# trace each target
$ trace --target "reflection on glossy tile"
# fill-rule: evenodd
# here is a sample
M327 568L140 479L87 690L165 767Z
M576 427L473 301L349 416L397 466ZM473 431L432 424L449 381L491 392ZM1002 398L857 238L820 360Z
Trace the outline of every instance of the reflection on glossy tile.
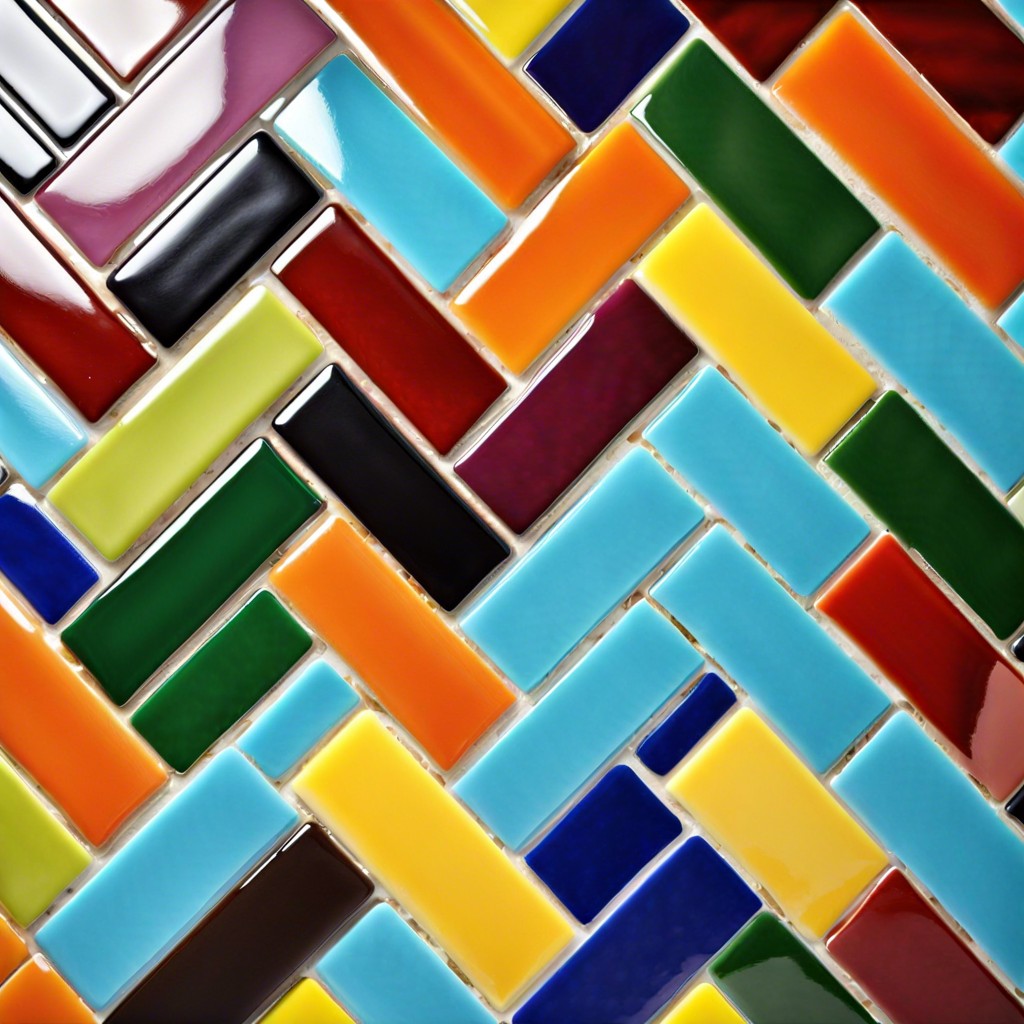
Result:
M701 983L690 992L658 1024L744 1024L743 1020L718 989L708 983Z
M37 133L0 98L0 174L21 194L29 193L56 168L56 160Z
M261 1024L354 1024L352 1019L327 993L319 983L310 978L304 978L277 1001L265 1017L260 1018Z
M1024 295L1022 295L1006 310L998 320L998 324L1016 344L1024 348Z
M36 956L22 967L0 990L0 1020L14 1024L47 1024L58 1021L62 1024L94 1024L95 1018L78 996L43 958Z
M453 0L456 7L475 28L506 58L515 58L569 4L570 0Z

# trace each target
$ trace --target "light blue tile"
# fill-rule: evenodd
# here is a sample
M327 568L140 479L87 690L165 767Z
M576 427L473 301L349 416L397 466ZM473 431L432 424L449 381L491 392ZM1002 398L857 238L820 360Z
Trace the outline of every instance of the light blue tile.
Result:
M516 685L525 690L533 690L564 656L702 521L703 511L646 450L636 449L626 456L464 615L461 626Z
M273 703L244 734L237 745L269 776L276 779L288 772L326 733L359 704L358 695L327 662L317 661L300 674L296 680L287 686L282 696Z
M703 664L701 657L679 631L647 602L639 602L526 716L516 723L455 785L455 791L486 823L502 841L514 849L520 848L568 801Z
M1024 293L1003 313L998 322L999 325L1014 342L1024 348Z
M369 911L317 964L317 973L342 1004L363 1024L398 1024L403 1021L421 1024L493 1024L493 1019L442 959L406 924L390 905L380 904Z
M729 521L796 592L806 595L816 590L869 534L868 525L808 464L716 369L703 370L644 434L673 467Z
M14 357L0 341L0 449L10 465L33 487L40 488L59 471L86 443L86 433L72 416Z
M1009 490L1024 474L1024 364L981 319L962 302L953 289L920 260L897 234L889 233L838 287L824 305L949 430L1002 490Z
M277 132L330 179L352 204L364 215L436 290L446 290L508 222L502 211L348 58L342 55L327 65L274 122Z
M103 1009L140 974L171 948L234 883L299 820L297 813L240 753L229 749L222 753L133 837L37 932L38 945L64 976L92 1007Z
M1024 127L1020 127L1005 140L1000 150L1001 156L1018 176L1024 178ZM1024 0L1013 0L1020 6L1020 20L1024 28Z
M921 881L1019 987L1024 986L1024 915L1021 900L1024 889L1024 843L974 786L908 715L902 712L894 716L858 754L833 782L835 790L875 834Z
M1024 0L999 0L1002 6L1010 16L1013 19L1020 25L1021 29L1024 29Z
M718 525L650 592L759 705L781 731L785 733L816 771L826 771L890 705L886 695L757 561L731 538L724 528Z

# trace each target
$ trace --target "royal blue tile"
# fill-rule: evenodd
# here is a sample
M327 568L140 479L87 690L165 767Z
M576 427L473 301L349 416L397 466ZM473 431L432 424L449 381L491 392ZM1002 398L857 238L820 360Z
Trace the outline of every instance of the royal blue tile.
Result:
M588 132L595 130L610 116L687 30L689 22L669 0L586 0L565 24L526 65L526 71L582 130Z
M49 624L56 623L98 580L98 573L45 515L38 509L29 496L12 491L0 497L0 570Z
M629 767L620 764L610 770L594 787L548 834L526 857L527 863L580 922L586 924L593 920L636 874L683 831L680 822Z
M637 756L650 770L660 775L666 775L694 748L707 733L736 702L735 693L717 674L708 673L691 689L677 708L641 742L637 749Z
M724 946L760 906L760 900L704 839L694 836L666 859L514 1016L515 1024L647 1024L696 973Z

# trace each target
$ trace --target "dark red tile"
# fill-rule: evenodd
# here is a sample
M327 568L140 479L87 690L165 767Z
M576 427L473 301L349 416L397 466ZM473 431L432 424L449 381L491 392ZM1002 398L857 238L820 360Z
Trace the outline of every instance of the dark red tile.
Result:
M923 572L890 534L880 537L817 602L817 607L833 619L876 663L950 743L967 769L988 787L997 800L1006 798L1024 777L1024 681Z
M35 232L10 205L0 199L0 326L42 369L90 421L95 421L156 362L125 324L106 308L57 254Z
M1024 1020L1024 1012L928 903L895 868L886 874L860 905L826 940L830 954L861 984L867 993L897 1024L964 1024L969 1021L990 1024L1018 1024Z
M580 327L557 360L546 367L504 419L456 466L456 471L512 529L522 533L564 492L609 443L697 353L696 347L639 287L627 280Z

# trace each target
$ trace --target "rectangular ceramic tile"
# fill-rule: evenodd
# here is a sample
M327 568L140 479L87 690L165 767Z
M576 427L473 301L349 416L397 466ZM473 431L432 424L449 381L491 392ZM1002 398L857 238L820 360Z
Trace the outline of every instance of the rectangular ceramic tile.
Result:
M30 192L53 172L56 166L56 160L39 135L7 103L0 99L0 174L15 190L24 195Z
M1010 306L1004 312L998 321L998 325L1017 344L1024 347L1024 295L1022 295Z
M115 702L124 705L148 677L217 610L286 539L321 508L321 500L285 464L266 441L258 440L246 449L149 547L144 555L135 562L63 631L62 641L78 656Z
M960 442L1001 490L1010 490L1024 474L1024 364L986 324L968 308L942 277L927 266L896 233L890 233L861 261L828 298L825 307L929 409Z
M612 276L689 196L689 189L629 124L618 125L542 198L504 246L492 257L453 301L452 309L513 373L520 373L565 329Z
M458 605L509 553L509 547L414 448L362 390L335 365L327 367L274 419L274 428L429 595L448 611Z
M0 991L0 1019L7 1021L59 1021L63 1024L95 1024L95 1017L71 988L42 957L32 957Z
M270 777L279 778L292 769L332 728L359 705L358 695L326 661L318 660L301 673L243 735L237 745Z
M26 926L42 913L52 902L91 862L91 856L50 813L7 761L0 757L0 904L19 924Z
M570 135L488 50L454 12L439 0L378 0L370 5L357 0L329 0L331 4L421 116L490 195L506 209L519 206L575 144Z
M1005 800L1024 780L1024 751L1019 740L1024 731L1024 680L913 561L891 535L884 535L834 583L816 604L862 648L949 742L953 755L989 789L997 800Z
M691 989L683 999L662 1019L661 1024L745 1024L744 1020L719 991L711 984L704 982Z
M565 9L570 0L452 0L470 24L488 40L497 51L507 58L515 58L553 20Z
M20 0L0 0L0 79L41 122L58 142L68 145L74 142L113 105L112 94L99 80L50 30L39 16Z
M621 461L463 615L462 626L467 635L522 689L533 690L575 645L691 532L703 519L702 509L680 488L649 453L635 449Z
M643 79L672 48L689 26L689 22L669 0L586 0L526 64L525 70L552 98L583 132L593 132L622 104Z
M50 492L50 501L109 559L116 559L186 491L249 423L262 412L322 353L322 346L310 330L269 291L260 287L249 292L169 374L98 442Z
M694 345L631 280L620 285L574 332L557 357L530 384L528 390L476 446L456 463L456 471L514 531L522 533L540 517L615 437L697 353Z
M266 1016L260 1018L262 1024L309 1024L314 1021L318 1024L356 1024L353 1020L319 983L310 978L303 978L277 1001Z
M789 284L804 298L814 298L878 229L878 222L776 113L740 79L703 38L689 44L632 112L685 166L724 213L755 244Z
M117 851L89 881L43 925L36 935L40 948L91 1006L103 1009L164 954L297 822L298 815L238 752L228 749L217 757Z
M447 1024L491 1024L493 1019L456 974L402 919L390 905L380 904L372 909L317 962L316 971L342 1003L359 1017L361 1024L393 1024L400 1021L427 1020Z
M838 794L875 834L931 892L1018 987L1024 982L1024 919L1013 896L1024 888L1024 843L961 772L904 712L889 720L832 783Z
M572 928L447 791L413 758L370 712L363 712L341 731L302 771L294 783L295 791L446 952L484 996L499 1009L506 1008L572 939Z
M886 865L888 856L750 707L740 709L705 742L668 783L669 790L724 849L770 893L790 920L808 934L820 938Z
M1024 198L990 154L940 108L915 76L903 69L850 11L840 13L799 55L776 83L775 93L830 144L882 200L891 205L986 306L999 306L1016 288L1024 276L1024 250L1018 242L1024 230Z
M251 599L176 671L132 714L132 725L177 773L185 773L212 744L252 708L312 646L310 637L269 592L261 592Z
M105 1019L113 1024L155 1020L239 1022L248 1020L270 996L355 914L368 897L373 885L319 827L309 823L282 848L261 864Z
M507 220L503 213L349 57L343 55L330 62L275 120L275 130L305 158L318 168L434 289L445 291L505 227Z
M651 589L652 595L751 696L817 772L827 770L887 708L890 701L860 667L847 656L805 610L721 526L717 526Z
M78 153L38 195L39 203L94 264L104 264L118 248L175 195L226 141L265 105L336 37L302 0L244 0L222 10L182 52Z
M907 546L914 547L1001 639L1007 637L1024 619L1024 527L953 452L897 392L887 392L829 455L826 462Z
M10 923L4 918L0 916L0 983L7 980L10 975L28 956L28 950L23 939Z
M76 673L59 651L49 645L43 630L24 618L0 587L0 744L29 772L93 844L100 844L111 836L124 819L165 783L165 773L152 755L87 682Z
M589 924L638 872L681 833L682 826L678 819L627 765L617 765L608 771L597 783L543 838L525 857L527 864L582 924Z
M1020 1004L1000 985L955 932L940 917L929 901L917 892L903 874L894 868L878 883L852 913L827 939L828 951L891 1018L904 1024L930 1024L935 1021L988 1021L994 1024L1019 1024L1024 1018Z
M520 719L455 783L454 791L509 847L520 849L564 805L699 668L703 660L681 633L647 602L640 602L530 711Z
M108 287L163 346L172 346L213 307L264 254L317 203L322 193L266 134L260 133L243 145L215 174L196 190L108 277Z
M62 618L99 579L96 570L21 488L16 488L0 496L0 570L45 621L52 624Z
M813 593L866 538L870 530L862 518L808 465L716 369L704 369L643 434L665 459L727 519L798 594Z
M91 422L101 417L129 388L153 366L155 360L123 322L104 306L68 265L7 203L0 199L0 327L26 352Z
M514 1024L546 1024L551 1021L571 1021L575 1024L647 1024L674 996L679 989L729 940L758 907L761 902L724 860L700 837L691 838L660 865L513 1017Z
M273 264L274 273L420 432L442 453L447 453L507 387L503 379L416 287L359 225L338 207L332 206Z
M875 380L760 261L708 206L700 205L681 221L641 264L637 279L668 312L681 321L701 347L730 372L733 379L806 455L817 453L875 392Z
M280 563L271 574L271 583L336 651L359 678L444 770L450 768L514 701L511 694L491 668L447 625L405 580L347 523L336 518Z

